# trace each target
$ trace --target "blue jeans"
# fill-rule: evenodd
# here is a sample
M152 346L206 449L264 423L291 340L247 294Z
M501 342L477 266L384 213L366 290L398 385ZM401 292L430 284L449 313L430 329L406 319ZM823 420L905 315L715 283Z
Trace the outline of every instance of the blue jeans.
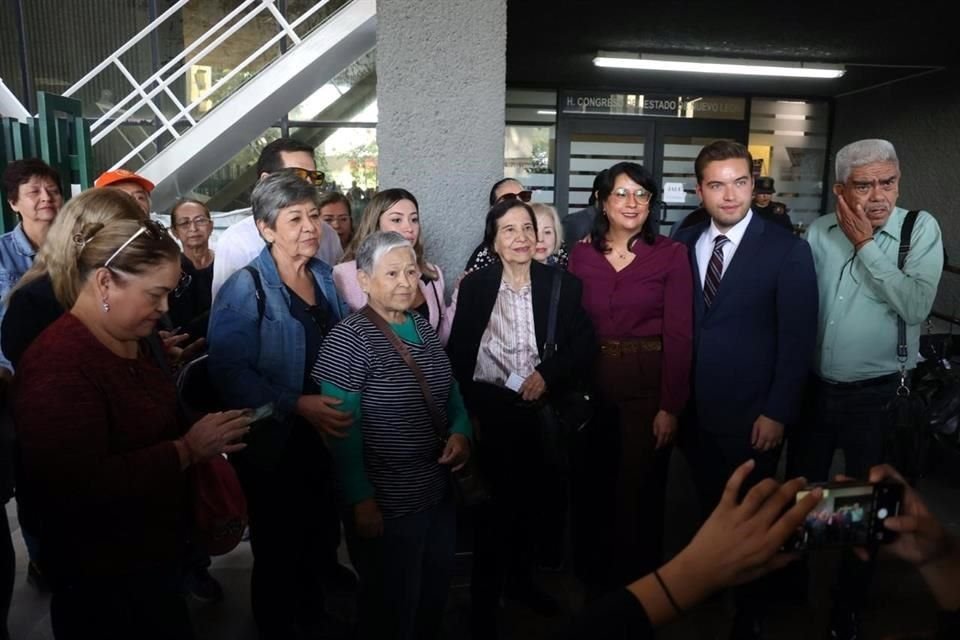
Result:
M383 536L367 540L357 535L352 513L344 517L348 545L360 577L359 639L428 640L439 636L455 559L456 533L456 515L452 498L448 495L444 501L419 512L396 518L385 519Z

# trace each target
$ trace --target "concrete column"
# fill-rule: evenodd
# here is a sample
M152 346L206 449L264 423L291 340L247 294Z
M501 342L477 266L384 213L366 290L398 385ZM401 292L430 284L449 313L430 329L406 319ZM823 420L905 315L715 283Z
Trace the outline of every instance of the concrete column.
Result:
M503 164L506 52L506 0L378 0L377 68L379 188L403 187L412 192L419 201L427 259L442 267L449 291L474 247L480 242L490 185L503 175Z

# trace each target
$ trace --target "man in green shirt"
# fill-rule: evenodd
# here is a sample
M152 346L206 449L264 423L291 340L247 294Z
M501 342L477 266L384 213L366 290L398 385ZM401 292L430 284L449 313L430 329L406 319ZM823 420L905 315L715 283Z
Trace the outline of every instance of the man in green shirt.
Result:
M907 373L916 366L920 327L931 311L943 265L942 237L938 224L929 212L920 211L911 235L910 249L903 270L897 267L902 228L907 211L896 206L901 173L894 146L886 140L868 139L851 143L840 150L835 159L837 212L818 218L806 232L817 272L819 295L818 337L805 411L799 427L792 432L788 449L790 474L802 475L812 482L827 480L835 448L844 449L847 476L866 479L870 468L882 461L884 439L893 425L889 406L896 396L902 367ZM834 639L858 638L858 599L865 591L870 569L851 557L844 562L831 625ZM902 364L898 358L898 317L905 319L908 357Z

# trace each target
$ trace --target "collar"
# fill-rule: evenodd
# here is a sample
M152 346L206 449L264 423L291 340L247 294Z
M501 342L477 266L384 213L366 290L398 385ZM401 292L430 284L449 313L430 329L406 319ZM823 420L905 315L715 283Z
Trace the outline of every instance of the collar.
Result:
M31 258L35 257L37 250L33 247L25 233L22 223L18 223L12 233L15 248L20 255Z
M729 240L732 245L737 246L741 243L746 230L752 219L753 213L751 208L742 220L732 227L727 232L723 233L717 228L714 220L712 218L707 231L707 238L712 248L716 237L723 234Z
M501 279L501 283L499 289L500 292L505 290L517 295L524 295L531 291L532 287L532 277L530 281L529 281L518 289L514 289L505 279Z
M888 219L884 225L875 231L874 236L883 233L889 236L898 242L900 241L902 225L908 211L900 207L895 206ZM834 212L834 220L828 226L828 232L839 228L839 224L837 220L837 214Z

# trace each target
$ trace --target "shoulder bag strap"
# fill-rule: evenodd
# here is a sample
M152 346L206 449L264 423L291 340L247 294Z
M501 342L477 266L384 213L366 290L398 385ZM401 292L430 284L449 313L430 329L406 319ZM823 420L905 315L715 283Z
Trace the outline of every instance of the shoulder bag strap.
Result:
M437 305L438 311L438 318L437 333L439 334L441 325L442 327L444 305L443 301L438 291L437 282L436 280L430 281L431 285Z
M560 295L562 282L562 273L556 269L553 275L550 305L548 315L548 324L546 340L543 359L546 360L553 356L557 350L556 341L556 328Z
M909 355L906 334L906 322L899 314L897 319L898 327L898 335L897 358L900 365L901 380L898 394L910 393L906 383L906 374L905 367ZM903 270L910 249L912 233L919 211L914 210L908 212L902 224L900 243L898 254L898 268Z
M243 268L250 274L254 284L258 313L258 327L261 322L265 311L265 295L258 270L252 266L248 265Z
M423 373L400 338L388 325L385 319L367 305L361 309L361 313L377 327L388 340L413 373L421 389L422 394L426 403L435 429L440 440L445 442L447 438L447 431Z

